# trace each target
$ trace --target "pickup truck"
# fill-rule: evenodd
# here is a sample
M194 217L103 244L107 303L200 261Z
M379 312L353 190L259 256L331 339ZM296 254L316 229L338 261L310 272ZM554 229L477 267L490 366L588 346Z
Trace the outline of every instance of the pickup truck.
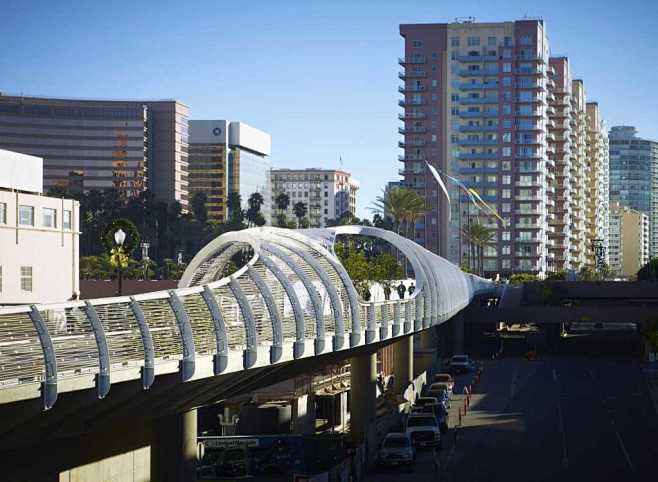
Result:
M441 447L441 434L437 418L431 414L427 414L417 415L416 414L408 416L406 427L406 432L409 436L414 446L420 447L431 446L436 446Z

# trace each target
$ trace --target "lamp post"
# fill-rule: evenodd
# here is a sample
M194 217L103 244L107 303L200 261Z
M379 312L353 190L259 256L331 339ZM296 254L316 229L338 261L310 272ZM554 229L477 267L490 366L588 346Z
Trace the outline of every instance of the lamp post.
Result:
M117 265L118 275L118 295L122 297L122 266L123 246L126 238L126 234L120 227L114 234L114 239L117 246L117 253L118 261Z

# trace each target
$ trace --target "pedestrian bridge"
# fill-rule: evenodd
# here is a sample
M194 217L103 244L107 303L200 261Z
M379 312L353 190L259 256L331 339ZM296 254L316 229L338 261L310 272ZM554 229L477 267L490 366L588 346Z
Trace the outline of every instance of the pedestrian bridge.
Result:
M180 383L348 350L421 331L445 321L467 306L475 295L495 292L493 283L464 272L446 260L392 232L372 227L344 226L327 229L293 230L265 227L227 233L210 242L193 258L176 289L129 296L52 304L0 308L0 404L41 398L44 410L53 407L61 393L95 390L97 400L106 397L115 383L139 380L144 391L149 389L160 375L179 373ZM404 300L365 302L333 251L336 236L349 234L372 237L390 243L408 260L414 272L416 289L410 297ZM242 268L232 271L234 256L248 251L250 258Z

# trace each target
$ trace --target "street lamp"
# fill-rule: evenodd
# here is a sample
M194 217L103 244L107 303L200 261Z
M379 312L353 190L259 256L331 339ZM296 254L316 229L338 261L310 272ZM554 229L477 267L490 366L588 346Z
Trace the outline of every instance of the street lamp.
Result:
M118 295L122 297L122 264L123 260L121 259L123 255L123 246L126 238L126 234L120 227L114 234L114 239L117 246L118 247L117 252L118 264L117 262L118 278Z

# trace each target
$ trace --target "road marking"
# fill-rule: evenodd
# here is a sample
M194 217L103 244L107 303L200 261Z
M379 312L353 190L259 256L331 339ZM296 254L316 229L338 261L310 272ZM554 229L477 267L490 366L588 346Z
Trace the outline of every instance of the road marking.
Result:
M616 436L618 440L622 451L626 459L628 465L631 470L634 470L634 467L631 461L622 439L618 431L615 431Z
M552 369L552 374L554 382L557 382L557 374L555 368Z
M562 445L563 451L562 466L564 470L568 470L568 458L566 440L566 434L564 429L564 425L561 404L558 399L558 405L559 425L562 437Z

